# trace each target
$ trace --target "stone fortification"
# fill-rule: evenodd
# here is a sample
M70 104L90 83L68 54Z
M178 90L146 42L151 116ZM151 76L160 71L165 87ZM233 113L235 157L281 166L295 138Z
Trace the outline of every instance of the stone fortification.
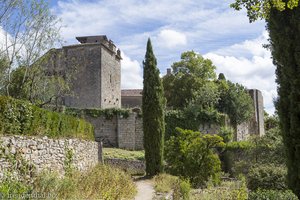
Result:
M120 115L115 115L108 119L104 116L95 117L87 116L83 117L91 123L92 123L95 129L95 137L98 142L102 141L104 147L116 147L126 149L135 150L139 150L143 149L143 135L142 118L135 112L131 112L128 117L118 116Z
M69 107L84 108L117 108L121 107L121 55L120 50L116 50L116 47L111 40L108 40L106 36L90 36L86 37L76 37L80 44L65 46L59 49L51 49L44 57L49 56L46 64L47 69L51 72L53 70L57 73L72 76L72 91L73 95L65 96L62 104Z
M1 149L4 149L5 155L9 155L9 154L18 159L24 159L27 164L34 165L36 172L40 172L44 170L56 171L63 175L65 173L66 163L66 159L68 159L69 164L74 168L80 171L84 171L91 167L95 166L98 162L98 142L80 140L78 139L50 139L46 137L39 138L35 137L13 136L2 136L0 139L0 145ZM13 170L14 164L10 162L5 158L7 156L0 156L0 179L4 176L5 171Z

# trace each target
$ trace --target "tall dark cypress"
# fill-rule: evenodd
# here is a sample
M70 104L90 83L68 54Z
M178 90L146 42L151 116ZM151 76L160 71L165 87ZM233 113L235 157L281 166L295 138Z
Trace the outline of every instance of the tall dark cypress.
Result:
M144 143L146 166L146 172L147 176L153 176L163 171L163 159L164 139L165 127L164 116L165 100L164 96L162 83L159 75L159 71L157 67L157 62L155 56L153 52L152 45L149 37L147 44L147 48L145 58L143 65L144 70L143 75L144 80L143 83L143 98L142 103L143 121Z
M276 106L280 120L281 129L286 150L288 173L288 185L300 199L300 27L300 4L298 7L293 9L294 10L287 9L283 11L279 11L276 9L271 9L270 16L267 20L267 25L270 35L271 49L274 63L277 67L276 72L276 81L278 84L278 95L279 97L277 101Z

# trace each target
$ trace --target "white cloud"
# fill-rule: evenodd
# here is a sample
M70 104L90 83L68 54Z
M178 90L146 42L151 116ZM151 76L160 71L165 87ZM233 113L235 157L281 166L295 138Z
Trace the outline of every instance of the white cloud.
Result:
M187 39L185 35L185 34L182 33L174 30L166 29L165 30L161 30L159 34L157 39L160 45L160 46L169 48L173 48L179 46L186 45L187 43Z
M123 58L121 62L121 88L124 89L139 89L143 87L142 69L138 61L134 60L131 59L122 52L122 58Z
M265 31L261 36L253 40L248 40L244 42L220 49L216 51L205 54L204 57L211 59L217 67L217 73L224 73L227 78L232 81L240 83L244 85L250 89L258 89L262 91L264 99L264 105L266 110L270 113L274 113L273 99L277 96L276 90L275 77L275 67L272 63L271 55L269 51L261 46L267 43L268 36Z

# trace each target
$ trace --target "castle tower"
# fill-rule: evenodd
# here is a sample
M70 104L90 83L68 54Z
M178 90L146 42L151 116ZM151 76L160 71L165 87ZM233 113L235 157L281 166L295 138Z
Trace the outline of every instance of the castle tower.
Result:
M60 49L56 49L55 57L53 54L52 57L52 64L57 69L65 70L74 74L75 78L73 81L72 88L73 95L64 97L64 105L69 107L84 108L121 108L121 60L120 49L117 50L113 42L104 35L99 36L92 36L76 37L80 44L64 46Z
M236 136L235 140L238 141L246 140L251 136L261 136L265 135L264 122L264 114L263 97L261 91L260 91L256 89L251 89L249 90L248 91L249 95L251 96L254 109L254 113L252 117L249 121L237 125L236 130Z

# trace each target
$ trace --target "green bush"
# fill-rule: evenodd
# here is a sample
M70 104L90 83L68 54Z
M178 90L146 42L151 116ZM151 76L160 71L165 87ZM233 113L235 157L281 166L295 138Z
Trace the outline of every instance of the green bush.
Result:
M297 196L289 190L281 191L283 190L259 190L261 189L254 191L249 193L249 200L298 200Z
M19 100L4 96L0 96L0 134L32 135L43 135L48 136L53 138L64 137L74 137L84 139L94 140L94 133L93 126L89 123L81 119L59 113L48 111L37 107L26 101Z
M170 140L166 144L165 148L166 152L165 158L167 163L166 169L172 174L180 176L190 180L194 187L205 186L205 185L210 177L215 185L220 181L221 165L218 155L214 152L214 148L217 147L223 146L224 144L221 137L216 135L202 134L199 132L177 128L177 137L172 136Z
M156 175L153 179L154 181L154 188L156 192L161 193L168 193L172 191L173 189L173 199L176 200L181 199L188 200L190 196L191 186L189 181L187 180L181 179L178 177L163 173L163 174Z
M173 198L175 200L181 200L181 199L185 200L189 200L190 198L191 186L189 181L188 180L184 180L180 179L177 182L175 189L174 187Z
M285 167L281 166L276 166L273 164L265 164L263 165L258 165L251 167L248 174L247 175L247 184L249 189L251 190L255 190L259 188L263 189L267 189L282 190L287 189L286 181L286 177L287 171Z

